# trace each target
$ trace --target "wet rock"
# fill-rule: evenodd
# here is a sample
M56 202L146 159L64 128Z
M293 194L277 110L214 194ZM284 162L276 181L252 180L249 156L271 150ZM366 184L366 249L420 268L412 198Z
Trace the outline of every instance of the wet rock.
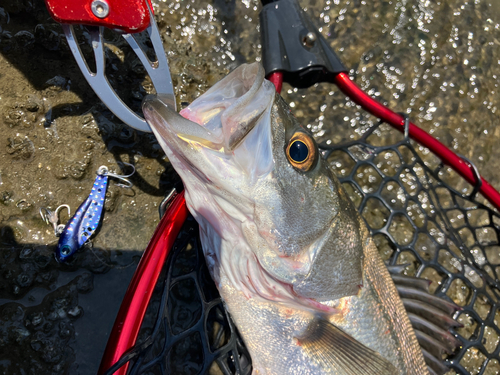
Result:
M37 112L40 108L40 106L34 101L33 100L29 100L26 104L26 109L30 112Z
M25 137L15 136L7 139L7 143L6 152L10 155L13 160L29 160L34 156L35 150L33 142L26 136Z
M57 75L50 79L45 82L45 84L48 88L55 89L69 89L68 84L69 84L67 79L61 76Z
M38 352L42 350L42 344L40 340L35 340L37 339L33 340L30 343L31 348L35 351Z
M96 132L101 140L103 138L106 139L109 137L116 137L121 130L122 126L117 124L104 115L104 113L109 112L106 108L98 112L94 111L92 113L95 123L96 127L92 131L89 129L82 129L82 134L89 136L95 136Z
M6 10L2 7L0 7L0 25L4 25L10 22L10 18Z
M54 283L57 279L58 275L58 271L53 269L46 272L42 272L37 274L35 281L40 284L43 285L50 285ZM54 257L51 257L50 260L55 262Z
M49 288L57 279L58 272L55 268L48 270L43 269L51 262L56 263L52 254L54 250L53 246L50 256L42 251L44 249L30 247L26 247L21 249L5 249L3 247L0 251L0 298L21 298L30 290L34 287L42 287Z
M30 247L26 247L21 250L19 254L19 259L23 260L27 260L32 259L34 252L32 248Z
M76 180L81 180L85 175L89 168L90 164L90 158L88 157L84 157L81 161L77 161L72 164L69 168L69 176Z
M84 273L84 274L79 276L75 279L78 292L81 293L87 293L93 290L93 281L94 277L92 273L88 272Z
M14 330L14 339L16 343L20 344L25 339L30 336L30 332L26 329L22 328L18 328Z
M51 162L51 170L53 174L53 175L56 179L60 180L68 178L69 174L67 170L67 165L65 161L61 158L59 157L55 157Z
M17 281L19 286L23 288L26 288L30 286L33 282L38 270L38 268L35 264L31 263L25 263L21 265L21 267L22 273L17 277Z
M11 303L0 307L2 314L1 312L0 319L4 322L8 321L15 322L20 322L22 319L24 315L24 311L22 305L15 303Z
M71 322L65 321L61 321L59 324L59 335L62 339L66 339L71 338L74 334L74 328Z
M29 95L25 101L16 100L15 102L5 106L3 112L3 122L10 127L21 127L29 129L35 124L41 123L42 118L43 116L44 106L42 101L33 95Z
M21 31L17 33L16 33L13 38L18 48L23 48L21 49L29 50L33 48L34 47L35 39L34 35L30 32L26 31Z
M26 117L25 114L23 110L19 108L9 108L5 111L4 118L4 122L11 127L19 126L20 125L24 124L31 125L26 121Z
M146 72L144 67L140 62L136 60L131 65L131 71L135 76L137 78L142 78L144 77Z
M62 27L58 24L38 24L35 28L35 39L36 43L40 45L44 48L50 51L55 51L59 50L64 43L61 42L66 40L60 32Z
M36 248L34 256L34 261L37 266L41 269L43 269L47 267L51 262L54 258L53 253L53 249L49 249L48 246L41 246Z
M119 187L109 185L105 196L104 211L107 212L113 212L115 209L117 204L117 200L120 194Z
M1 191L0 194L0 203L4 204L5 205L6 205L13 201L12 200L13 192L11 191Z
M5 2L3 5L4 9L9 13L29 12L33 10L34 9L34 5L32 1L28 0L13 0L11 1Z
M70 177L75 180L82 180L86 175L89 170L91 160L89 156L83 155L81 159L75 161L67 160L57 157L53 159L52 163L53 167L52 170L55 177L60 180Z
M25 369L30 369L30 374L66 374L74 359L74 351L71 346L75 338L74 326L72 322L82 314L82 309L78 305L78 294L75 279L68 284L48 294L40 305L27 308L15 303L9 303L0 307L0 353L9 353L9 360L16 359L9 363L7 373L27 373Z
M49 338L51 339L40 340L41 345L40 348L41 356L42 360L47 363L56 363L62 360L62 353L58 350L57 345L56 338Z
M127 143L133 142L136 134L135 130L134 130L128 126L123 126L123 127L120 132L118 137L120 140L121 141Z
M94 141L90 140L85 140L87 141L82 142L81 146L81 150L84 152L88 152L94 149Z
M20 200L16 202L16 207L20 209L20 210L24 212L28 211L33 208L32 204L30 203L25 199L20 199Z
M43 313L41 312L37 312L32 314L27 318L25 323L26 327L35 327L40 325L43 321Z
M21 288L26 288L32 285L33 281L33 274L27 273L22 273L17 276L16 281Z
M67 311L67 313L70 317L77 318L82 315L83 311L81 307L79 306L77 306Z

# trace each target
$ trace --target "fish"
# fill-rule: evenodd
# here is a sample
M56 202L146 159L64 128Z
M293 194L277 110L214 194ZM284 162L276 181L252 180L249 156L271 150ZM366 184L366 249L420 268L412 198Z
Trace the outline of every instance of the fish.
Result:
M261 63L241 65L179 113L157 96L147 96L143 102L143 113L158 141L185 185L186 206L200 225L200 238L206 262L214 282L252 357L253 374L430 374L409 318L390 275L380 256L364 222L321 153L314 139L293 115L289 107L266 78Z

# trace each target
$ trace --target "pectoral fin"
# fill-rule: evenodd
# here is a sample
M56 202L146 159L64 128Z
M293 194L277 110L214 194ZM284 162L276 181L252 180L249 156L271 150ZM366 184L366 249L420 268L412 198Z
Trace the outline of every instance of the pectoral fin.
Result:
M397 368L375 351L367 347L324 319L319 318L313 321L307 328L303 335L297 338L299 344L303 347L306 354L314 361L325 370L330 370L333 374L346 375L394 375L398 374Z

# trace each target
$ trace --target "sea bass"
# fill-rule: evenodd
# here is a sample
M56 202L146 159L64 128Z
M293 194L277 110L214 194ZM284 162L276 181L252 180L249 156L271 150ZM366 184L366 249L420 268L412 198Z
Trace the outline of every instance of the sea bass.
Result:
M180 113L182 117L159 98L149 95L142 104L145 117L172 164L183 180L188 209L199 223L202 246L211 275L251 354L254 374L428 374L424 358L401 300L363 221L339 182L320 153L314 139L298 122L271 82L265 80L262 65L256 63L240 66Z

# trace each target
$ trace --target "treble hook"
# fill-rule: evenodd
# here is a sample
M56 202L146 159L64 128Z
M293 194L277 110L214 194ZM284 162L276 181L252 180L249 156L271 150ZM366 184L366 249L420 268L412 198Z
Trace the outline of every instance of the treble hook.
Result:
M132 164L124 162L120 162L117 164L124 164L131 167L133 169L132 173L131 173L127 175L119 175L115 173L109 171L109 170L106 166L102 166L98 168L97 174L100 175L104 175L110 177L116 178L124 182L126 184L118 183L117 186L127 188L131 188L133 187L133 183L128 180L127 178L132 176L135 172L135 168Z
M45 207L41 207L39 210L40 215L43 221L45 221L47 225L52 225L54 232L56 236L60 236L65 226L64 224L59 224L59 212L62 208L66 208L68 211L68 216L71 216L70 205L64 204L57 207L55 211L52 211ZM42 212L45 211L45 214Z

